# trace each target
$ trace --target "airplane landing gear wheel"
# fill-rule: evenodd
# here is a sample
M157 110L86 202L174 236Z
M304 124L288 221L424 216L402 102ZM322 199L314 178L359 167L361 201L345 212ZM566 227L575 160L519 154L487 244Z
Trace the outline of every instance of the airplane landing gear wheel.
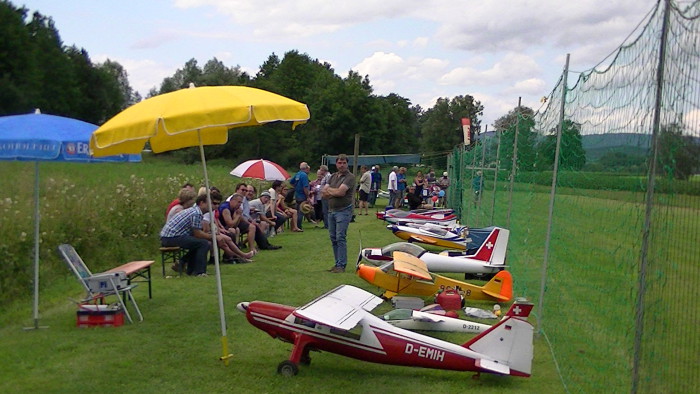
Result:
M299 370L297 365L289 360L285 360L279 364L277 370L278 374L279 374L286 377L292 377L296 375L297 375Z

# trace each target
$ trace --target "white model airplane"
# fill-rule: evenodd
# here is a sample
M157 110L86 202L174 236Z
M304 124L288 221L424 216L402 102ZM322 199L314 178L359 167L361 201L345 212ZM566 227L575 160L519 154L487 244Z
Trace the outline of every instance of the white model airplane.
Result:
M445 316L423 311L419 311L408 309L395 309L386 313L382 316L383 320L396 327L409 330L433 331L452 332L475 333L481 333L492 327L491 325Z
M393 243L382 248L366 248L361 250L357 262L364 261L372 265L379 266L393 260L393 253L397 251L404 252L419 258L424 262L430 272L453 273L465 273L477 278L487 280L493 275L507 267L505 263L507 247L509 236L509 230L495 227L474 254L470 254L466 251L448 250L438 253L432 253L416 244L404 242Z
M309 365L311 361L309 354L311 350L326 351L365 361L387 364L461 371L472 371L526 377L531 376L531 364L533 356L533 326L526 320L533 306L531 303L515 302L502 320L476 337L461 345L455 344L395 327L369 312L382 303L382 299L364 290L348 285L342 285L299 308L284 305L260 301L238 303L237 309L244 312L249 323L271 336L295 345L289 358L278 365L278 373L287 376L297 375L299 363Z

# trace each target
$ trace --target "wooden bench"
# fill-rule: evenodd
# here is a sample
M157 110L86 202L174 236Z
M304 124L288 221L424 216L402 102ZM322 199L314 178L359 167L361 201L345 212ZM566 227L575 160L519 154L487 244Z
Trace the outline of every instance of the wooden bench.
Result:
M104 272L108 273L119 272L121 271L126 273L129 285L133 282L147 282L148 284L149 299L152 299L151 274L151 265L156 261L150 260L148 261L133 261L111 269ZM135 280L135 278L141 278L141 280Z
M183 254L183 250L177 246L171 247L160 247L159 250L161 254L162 270L162 275L164 279L166 276L166 261L175 265L179 265L179 261ZM185 267L181 267L180 276L182 275L182 271L184 271Z

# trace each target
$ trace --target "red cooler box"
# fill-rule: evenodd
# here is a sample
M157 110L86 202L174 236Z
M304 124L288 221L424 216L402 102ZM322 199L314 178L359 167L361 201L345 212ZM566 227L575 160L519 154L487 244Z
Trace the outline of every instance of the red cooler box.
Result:
M435 297L435 302L441 306L447 311L453 311L460 310L462 306L462 298L458 291L454 289L448 288L443 291L438 293Z
M124 312L122 308L118 306L102 305L80 305L77 314L77 327L110 326L122 326L124 323Z

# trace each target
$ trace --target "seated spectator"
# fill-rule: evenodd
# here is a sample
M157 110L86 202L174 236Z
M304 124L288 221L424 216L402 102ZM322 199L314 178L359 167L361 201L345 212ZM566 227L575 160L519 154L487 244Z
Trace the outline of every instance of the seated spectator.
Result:
M178 213L166 222L160 233L161 242L162 246L167 247L177 246L188 251L179 263L172 266L173 270L180 272L183 268L183 264L187 266L187 275L207 276L206 272L207 260L207 253L209 249L209 242L212 238L210 234L205 233L202 229L202 224L203 214L209 211L210 207L206 200L206 196L200 196L195 201L195 205Z
M429 204L424 204L422 197L416 194L416 185L409 185L409 191L406 196L410 210L420 209L424 208L426 209L433 208L433 206Z
M170 211L174 206L179 204L181 203L178 194L178 198L174 199L168 206L166 209L165 214L166 220L167 222L167 216ZM188 189L194 192L194 187L191 183L187 183L182 186L181 191L185 189Z
M273 237L276 233L281 231L281 227L288 218L286 214L283 212L278 211L278 199L282 198L282 181L278 180L274 180L268 192L270 195L270 208L267 214L275 221L274 232L270 233Z
M301 231L296 225L298 212L296 209L292 208L287 205L287 198L278 197L277 213L278 212L284 213L287 218L290 219L291 229L293 232L297 232ZM290 189L285 186L282 187L281 196L286 196L291 194L293 202L293 197L294 189Z
M268 212L270 209L270 205L269 205L271 197L269 192L266 191L261 193L260 197L249 202L251 209L251 216L257 223L264 234L269 234L269 231L275 228L275 221L268 216Z
M185 209L192 207L195 203L196 195L193 189L187 188L182 188L178 196L178 204L174 205L166 215L166 222L178 213Z
M256 254L252 252L243 253L234 242L230 235L225 234L225 230L222 231L223 227L218 220L218 208L223 200L221 194L216 191L211 191L211 199L215 212L209 212L204 214L202 224L203 230L208 233L211 233L212 225L212 221L214 224L214 231L216 235L217 242L217 246L224 251L224 263L236 263L234 262L245 263L252 262L251 258Z

